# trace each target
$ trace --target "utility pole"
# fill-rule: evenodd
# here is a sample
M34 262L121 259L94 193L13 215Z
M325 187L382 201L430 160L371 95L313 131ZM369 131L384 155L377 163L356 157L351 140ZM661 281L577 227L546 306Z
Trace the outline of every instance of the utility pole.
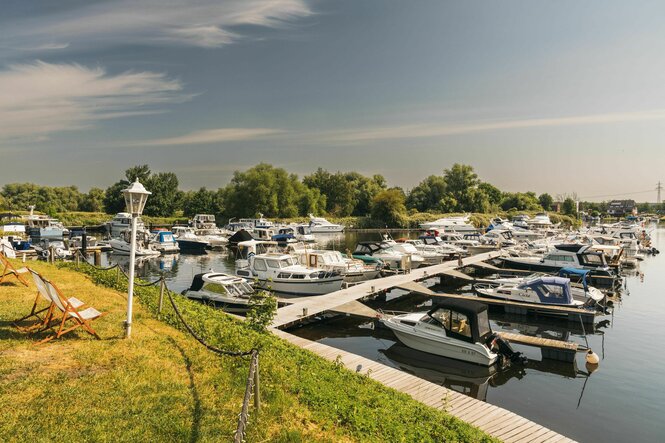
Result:
M657 204L660 205L661 203L661 192L663 188L663 187L660 181L659 181L656 188L657 192Z

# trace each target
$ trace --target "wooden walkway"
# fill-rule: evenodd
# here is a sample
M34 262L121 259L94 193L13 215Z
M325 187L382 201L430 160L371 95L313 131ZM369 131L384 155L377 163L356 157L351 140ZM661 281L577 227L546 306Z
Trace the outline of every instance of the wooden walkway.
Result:
M338 359L350 370L364 374L386 386L407 394L416 400L435 408L443 410L455 417L477 427L492 436L509 443L535 442L548 443L574 441L547 428L502 408L478 400L407 373L371 360L339 349L292 335L274 328L275 334L295 345L313 352L330 361Z
M416 269L406 274L401 274L373 280L366 281L346 289L323 295L293 298L286 300L280 300L293 303L279 309L271 327L278 328L287 327L326 311L335 311L335 308L353 301L361 300L409 282L421 281L433 277L441 275L446 271L470 265L500 256L501 252L494 251L465 258L459 261L455 260L436 265Z

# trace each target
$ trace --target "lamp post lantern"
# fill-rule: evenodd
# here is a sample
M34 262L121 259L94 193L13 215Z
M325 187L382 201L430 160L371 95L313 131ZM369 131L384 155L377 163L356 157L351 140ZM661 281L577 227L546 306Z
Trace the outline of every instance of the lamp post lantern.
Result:
M136 243L137 219L142 213L148 197L152 193L147 191L143 185L137 180L128 188L122 191L125 199L127 211L131 213L131 223L130 258L129 268L127 318L125 324L125 338L129 338L131 334L131 328L133 312L133 297L135 265Z

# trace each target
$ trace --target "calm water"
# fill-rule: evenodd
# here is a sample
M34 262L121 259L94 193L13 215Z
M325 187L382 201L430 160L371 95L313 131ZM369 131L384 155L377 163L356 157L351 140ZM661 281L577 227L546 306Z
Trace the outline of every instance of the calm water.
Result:
M526 367L494 372L479 367L441 358L435 358L400 345L389 331L375 328L365 321L347 317L342 317L292 330L295 334L367 357L510 410L574 439L591 442L664 441L665 429L664 411L665 401L665 355L662 351L665 338L662 325L665 312L665 272L665 252L641 263L639 271L644 274L627 277L627 290L615 307L613 316L599 317L592 331L586 330L589 345L602 359L599 369L591 374L587 371L582 354L578 355L576 364L542 360L539 349L515 346L531 359ZM203 256L182 255L148 260L140 263L137 273L150 279L164 272L171 290L181 291L189 286L193 274L210 269L233 272L233 259L224 252L211 252ZM494 330L516 331L525 334L564 339L584 343L581 325L532 318L510 317L492 312L490 316ZM408 296L386 303L373 302L373 307L403 311L426 310L429 302L424 296ZM328 239L328 245L340 250L352 249L357 240L378 239L378 234L349 234ZM655 247L665 251L665 229L653 232ZM106 260L113 262L116 258L109 256Z

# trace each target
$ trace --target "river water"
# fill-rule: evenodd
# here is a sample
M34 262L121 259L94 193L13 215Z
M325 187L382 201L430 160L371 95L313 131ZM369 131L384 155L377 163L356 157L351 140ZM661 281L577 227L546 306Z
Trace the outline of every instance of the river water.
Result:
M496 372L472 365L435 357L406 348L398 343L390 331L375 327L367 321L350 317L338 317L292 330L295 334L373 359L474 397L505 408L576 440L588 442L665 441L665 362L663 324L665 312L665 229L657 229L652 234L654 244L663 254L647 257L637 271L626 277L626 287L611 316L599 317L593 327L562 321L545 320L540 317L512 317L490 311L492 329L585 343L584 331L590 347L602 358L599 367L593 374L586 370L583 354L579 354L575 364L543 360L538 349L515 345L531 359L526 367ZM141 261L136 274L150 280L164 273L170 289L180 292L188 287L194 274L210 270L233 272L233 259L225 252L210 252L201 256L183 254ZM430 302L425 296L407 296L386 303L370 302L371 307L402 311L426 310ZM357 241L380 238L376 233L349 233L325 239L326 246L341 250L352 249ZM105 263L119 262L126 266L127 258L104 255ZM416 236L416 233L398 233L393 236Z

